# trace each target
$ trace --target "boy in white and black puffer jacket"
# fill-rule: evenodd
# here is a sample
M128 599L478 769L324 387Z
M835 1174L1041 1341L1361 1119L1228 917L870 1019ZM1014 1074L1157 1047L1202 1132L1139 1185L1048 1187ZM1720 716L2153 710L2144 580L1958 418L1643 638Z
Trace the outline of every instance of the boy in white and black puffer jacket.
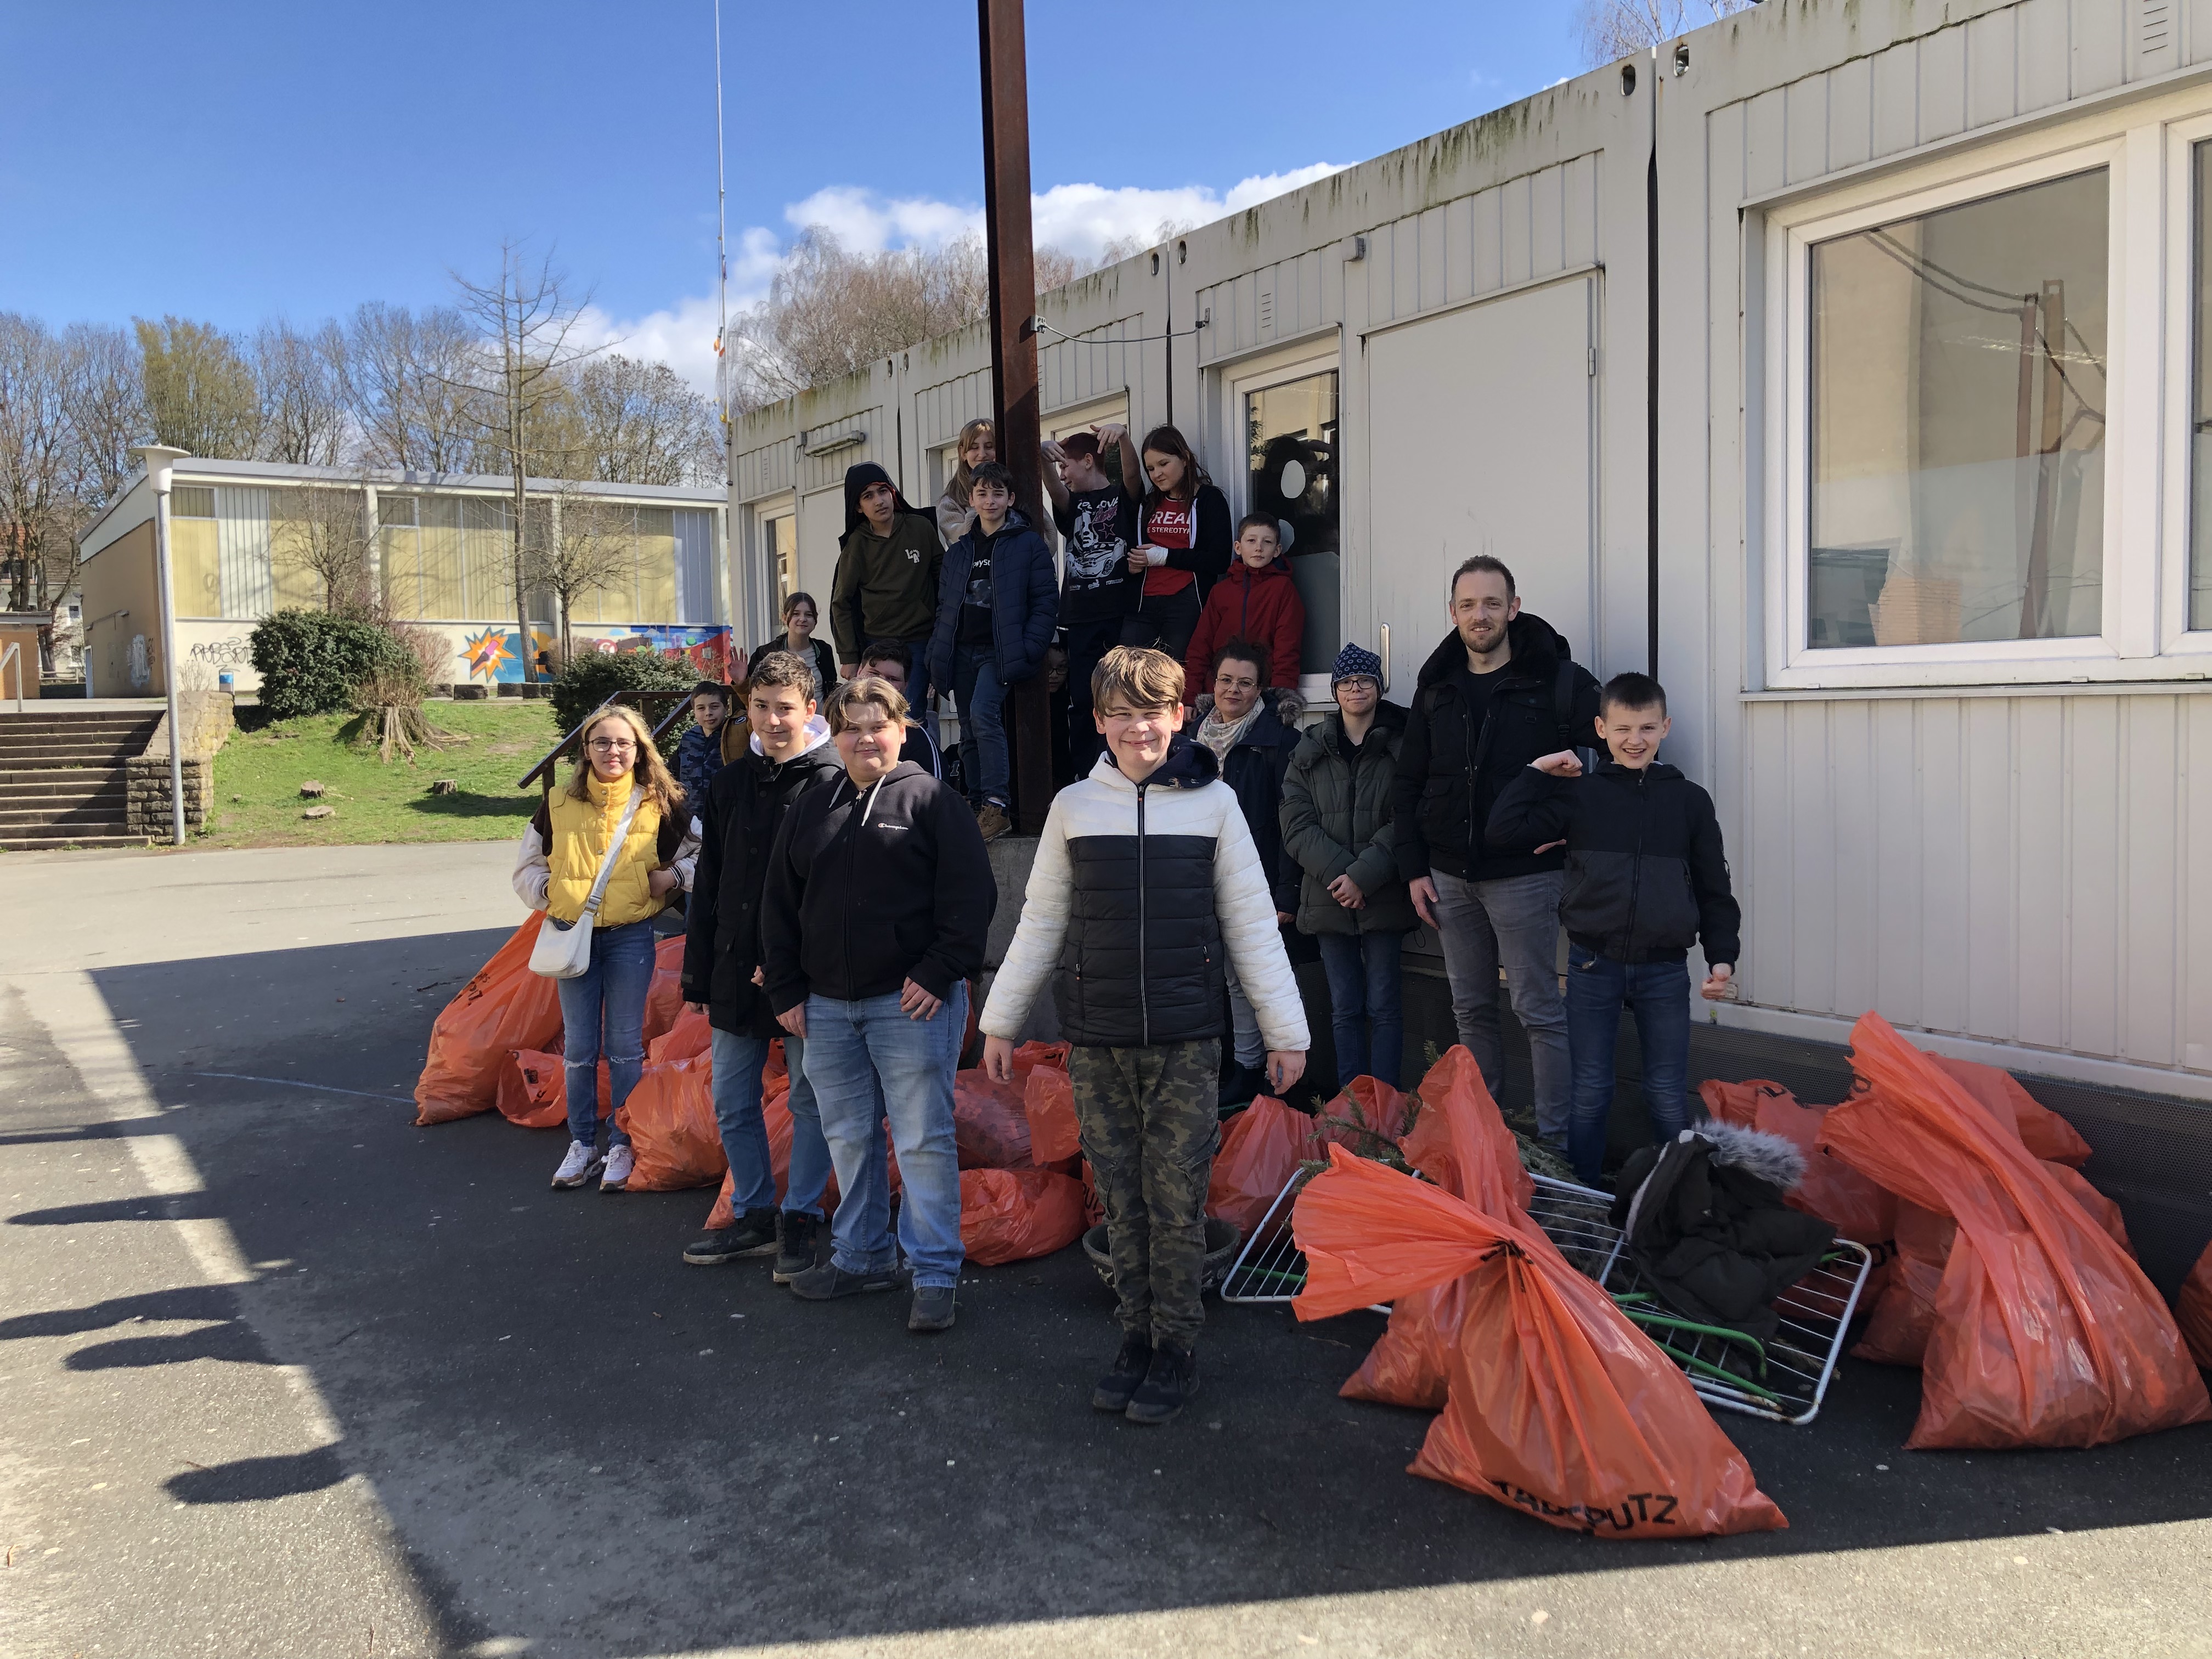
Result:
M1193 1350L1200 1327L1206 1198L1218 1135L1217 1080L1226 1012L1224 963L1233 963L1265 1036L1268 1081L1279 1095L1301 1077L1310 1038L1265 876L1236 793L1218 780L1212 754L1182 735L1183 676L1174 659L1155 650L1115 647L1092 675L1093 717L1108 748L1088 776L1055 796L1033 863L1022 916L981 1017L987 1071L1010 1082L1012 1048L1048 976L1054 986L1084 1148L1105 1209L1123 1345L1091 1402L1138 1423L1161 1424L1176 1416L1198 1384Z

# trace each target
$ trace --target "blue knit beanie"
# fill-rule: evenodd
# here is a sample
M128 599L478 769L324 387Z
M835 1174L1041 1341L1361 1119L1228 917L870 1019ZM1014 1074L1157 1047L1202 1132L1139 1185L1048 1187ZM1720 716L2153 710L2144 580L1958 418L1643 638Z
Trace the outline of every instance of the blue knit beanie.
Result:
M1374 679L1379 690L1382 680L1382 663L1376 654L1354 644L1348 643L1342 647L1332 668L1330 680L1332 690L1337 683L1350 678L1364 677Z

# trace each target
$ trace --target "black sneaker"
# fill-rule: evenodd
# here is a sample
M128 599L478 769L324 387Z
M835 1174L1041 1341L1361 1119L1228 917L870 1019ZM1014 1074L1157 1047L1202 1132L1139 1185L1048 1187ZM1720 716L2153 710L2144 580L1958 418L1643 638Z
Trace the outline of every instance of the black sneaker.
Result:
M710 1230L684 1249L684 1260L691 1265L718 1266L740 1259L771 1254L776 1248L775 1210L770 1209L750 1210L730 1227Z
M1149 1370L1131 1399L1125 1413L1130 1422L1145 1425L1162 1425L1179 1415L1188 1398L1198 1391L1199 1379L1193 1351L1163 1342L1155 1348Z
M916 1287L913 1296L907 1328L915 1333L937 1332L951 1328L955 1322L955 1289L951 1286Z
M797 1273L789 1282L789 1289L802 1299L824 1301L866 1292L890 1291L896 1286L899 1276L894 1267L863 1273L849 1273L830 1261Z
M1145 1381L1152 1361L1153 1347L1149 1334L1127 1333L1110 1370L1096 1385L1091 1402L1095 1410L1117 1413L1126 1412L1140 1384Z
M771 1270L773 1282L786 1285L817 1264L818 1218L803 1212L780 1212L781 1231L780 1247Z

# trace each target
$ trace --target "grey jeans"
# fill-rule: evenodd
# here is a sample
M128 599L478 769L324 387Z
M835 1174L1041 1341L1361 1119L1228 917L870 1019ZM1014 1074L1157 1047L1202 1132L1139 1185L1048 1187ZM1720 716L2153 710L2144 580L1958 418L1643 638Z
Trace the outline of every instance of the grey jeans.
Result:
M1527 1031L1531 1050L1535 1118L1540 1137L1564 1147L1569 1127L1571 1074L1566 1018L1558 980L1557 955L1563 875L1557 872L1477 882L1434 871L1437 918L1459 1040L1472 1051L1493 1097L1502 1100L1503 1044L1497 982L1502 963L1515 1015Z

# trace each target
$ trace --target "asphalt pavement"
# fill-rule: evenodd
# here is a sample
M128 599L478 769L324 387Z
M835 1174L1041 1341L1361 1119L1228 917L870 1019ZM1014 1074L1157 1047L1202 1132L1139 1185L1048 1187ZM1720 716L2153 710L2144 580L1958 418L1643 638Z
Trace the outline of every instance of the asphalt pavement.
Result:
M2181 1654L2212 1651L2203 1567L2212 1540L2212 1428L2081 1453L1905 1454L1917 1374L1847 1361L1812 1425L1721 1419L1791 1522L1787 1532L1679 1545L1589 1540L1405 1472L1427 1419L1336 1397L1382 1323L1367 1314L1302 1327L1283 1309L1209 1305L1200 1396L1179 1424L1146 1431L1088 1410L1089 1386L1115 1346L1109 1298L1079 1253L969 1273L951 1334L910 1337L896 1296L810 1306L771 1286L763 1262L704 1271L678 1260L713 1195L549 1192L562 1139L487 1117L416 1130L409 1097L435 1012L520 919L500 845L9 856L0 862L0 1654Z

